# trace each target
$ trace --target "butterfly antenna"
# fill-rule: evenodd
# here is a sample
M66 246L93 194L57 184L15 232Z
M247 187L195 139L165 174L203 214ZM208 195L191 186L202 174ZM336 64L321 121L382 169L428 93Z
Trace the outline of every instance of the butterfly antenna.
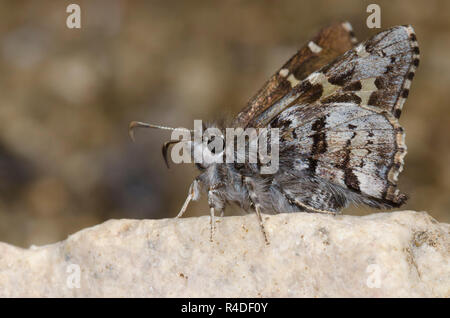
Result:
M167 153L170 146L177 143L181 141L182 140L176 140L172 141L169 141L164 143L162 147L162 152L164 160L166 164L167 168L170 168L169 163L167 156Z
M129 135L133 142L135 142L134 130L137 128L153 128L165 130L170 130L172 131L177 130L193 132L193 130L191 130L184 128L174 128L165 126L157 125L141 122L136 121L132 121L131 123L130 121L128 132L129 130Z

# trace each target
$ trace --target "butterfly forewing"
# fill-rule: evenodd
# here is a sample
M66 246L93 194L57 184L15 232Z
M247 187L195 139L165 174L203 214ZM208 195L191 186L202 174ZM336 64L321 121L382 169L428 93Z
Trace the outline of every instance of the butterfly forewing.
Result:
M337 61L321 70L317 77L321 82L324 88L324 93L319 97L322 103L338 101L350 101L362 105L368 105L391 112L395 117L399 119L403 104L408 95L411 82L419 62L419 49L413 29L409 26L399 26L380 33L348 52Z
M244 128L252 125L252 119L259 114L270 107L282 98L298 83L307 77L308 75L326 65L353 47L356 42L351 25L347 22L332 25L323 29L313 38L309 41L269 79L256 95L251 98L246 106L236 117L233 123L234 126Z

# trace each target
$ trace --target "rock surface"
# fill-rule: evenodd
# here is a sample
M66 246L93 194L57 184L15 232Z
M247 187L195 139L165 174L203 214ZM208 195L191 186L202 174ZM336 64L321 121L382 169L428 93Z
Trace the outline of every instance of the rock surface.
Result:
M270 246L265 244L255 215L219 218L213 242L209 242L209 217L154 220L111 220L71 235L67 240L46 246L23 249L0 242L0 296L53 297L312 297L450 297L450 225L437 222L425 212L406 212L378 213L362 217L352 216L332 216L302 213L264 216Z

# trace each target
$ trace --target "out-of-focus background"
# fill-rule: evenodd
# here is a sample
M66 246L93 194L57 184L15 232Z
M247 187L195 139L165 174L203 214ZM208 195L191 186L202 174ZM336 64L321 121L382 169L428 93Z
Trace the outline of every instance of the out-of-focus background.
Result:
M162 218L175 216L186 197L188 188L197 171L191 165L174 165L167 171L161 156L161 145L171 137L167 131L138 131L137 144L130 143L126 128L132 119L174 126L192 127L194 119L211 120L235 114L271 75L310 37L321 28L333 22L347 20L352 23L359 41L381 30L366 28L367 6L373 1L209 1L121 1L117 0L61 1L34 1L0 0L0 241L25 246L55 242L80 229L97 224L111 218ZM411 198L403 209L426 210L440 222L450 222L450 118L449 114L450 84L450 1L408 1L380 1L382 29L395 25L412 24L415 28L421 49L421 62L400 121L407 132L408 153L399 188ZM71 2L81 5L82 29L68 29L66 8ZM205 200L191 204L187 216L207 214L208 208ZM344 212L350 214L369 214L376 210L351 207Z

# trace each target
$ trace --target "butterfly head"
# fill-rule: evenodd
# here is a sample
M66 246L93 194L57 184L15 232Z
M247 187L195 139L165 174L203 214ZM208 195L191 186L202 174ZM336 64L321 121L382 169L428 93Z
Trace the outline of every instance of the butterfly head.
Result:
M183 128L175 128L134 121L129 124L129 134L131 139L135 141L134 129L139 128L153 128L157 129L170 130L182 136L182 138L177 140L171 140L163 144L162 149L162 154L166 164L169 168L168 151L171 145L172 146L183 142L184 149L191 150L187 152L190 156L191 161L195 162L198 168L202 170L207 169L212 164L219 162L223 159L225 147L224 135L221 129L215 126L205 127L207 126L202 125L194 130Z
M201 170L204 170L216 163L224 162L225 148L225 138L223 132L218 127L210 126L206 130L204 126L201 134L194 134L194 137L190 144L192 153L191 154L197 167Z

